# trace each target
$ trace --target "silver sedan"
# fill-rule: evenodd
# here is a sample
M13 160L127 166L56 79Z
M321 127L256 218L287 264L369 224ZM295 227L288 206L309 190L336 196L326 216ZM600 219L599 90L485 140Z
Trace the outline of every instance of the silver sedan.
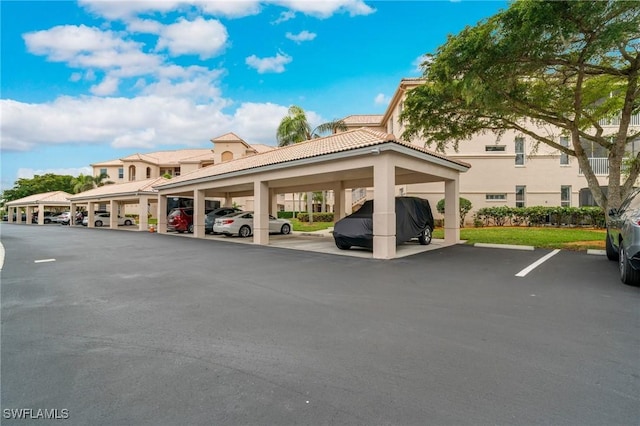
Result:
M253 233L253 224L254 212L241 211L214 219L213 232L223 234L227 236L238 235L241 237L250 237ZM291 231L291 224L288 220L276 218L269 214L269 232L274 233L289 234Z

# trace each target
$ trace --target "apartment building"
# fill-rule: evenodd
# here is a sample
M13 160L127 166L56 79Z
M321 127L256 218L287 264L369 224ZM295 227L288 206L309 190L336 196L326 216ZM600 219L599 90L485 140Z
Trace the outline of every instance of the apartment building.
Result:
M528 206L572 206L595 205L587 186L587 182L575 158L569 156L544 144L537 144L530 136L513 131L509 131L500 137L490 132L477 135L470 140L460 141L458 151L448 147L444 153L447 157L471 164L471 169L460 176L460 196L471 200L474 211L482 207L501 206L523 207ZM349 128L366 127L382 129L399 139L406 128L399 119L402 112L403 102L408 91L424 83L420 78L408 78L401 81L383 115L352 115L344 119ZM397 186L397 195L417 196L428 199L433 206L444 197L444 186L443 183ZM601 186L608 185L608 162L606 150L595 144L585 144L584 147ZM559 132L554 136L560 144L569 146L570 140ZM640 140L629 145L629 151L635 154L640 146ZM640 115L635 115L631 124L636 128L640 128ZM604 127L617 127L617 121L599 123ZM416 137L411 143L424 146L425 141ZM354 198L363 194L361 189L353 191ZM372 195L371 191L366 191L369 199Z

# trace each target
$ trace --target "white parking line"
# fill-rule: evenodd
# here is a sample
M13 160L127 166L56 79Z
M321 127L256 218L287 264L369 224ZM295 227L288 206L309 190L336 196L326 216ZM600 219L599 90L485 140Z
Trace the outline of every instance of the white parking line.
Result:
M544 256L537 261L530 265L526 268L522 270L514 276L520 277L524 277L525 276L534 269L555 255L560 252L560 249L557 249Z
M40 260L34 260L34 263L39 263L54 262L57 260L55 259L42 259Z

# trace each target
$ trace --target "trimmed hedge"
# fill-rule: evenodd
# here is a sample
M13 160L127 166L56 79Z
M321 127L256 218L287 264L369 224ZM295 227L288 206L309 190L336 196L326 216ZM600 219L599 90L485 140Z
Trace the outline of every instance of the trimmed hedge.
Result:
M288 219L294 218L293 217L293 211L278 211L277 214L277 218Z
M313 213L313 220L317 222L334 222L334 213L330 212L326 213ZM305 212L297 214L297 219L302 222L309 222L309 214Z
M546 207L542 206L522 207L514 207L503 206L499 207L480 208L474 215L474 226L545 226L549 225L556 226L566 225L575 226L588 226L601 228L605 228L606 220L604 212L600 207Z

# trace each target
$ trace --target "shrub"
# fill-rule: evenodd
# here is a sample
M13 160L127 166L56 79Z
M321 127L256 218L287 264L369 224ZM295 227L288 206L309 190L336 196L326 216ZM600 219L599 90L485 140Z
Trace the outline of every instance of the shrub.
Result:
M472 203L467 199L460 197L459 200L459 208L460 222L460 226L463 227L466 216L472 208ZM436 208L438 212L444 215L445 211L445 201L446 200L442 199L437 202Z
M293 218L293 213L295 212L289 211L279 211L278 210L277 215L278 218L289 219Z
M488 207L479 209L474 215L474 226L502 226L509 224L516 226L520 225L533 226L540 226L548 224L554 224L559 227L562 224L578 226L583 225L603 228L606 222L604 211L598 207L546 207L542 206L522 207L521 208L515 207L501 206L499 207Z
M329 213L325 212L326 213L313 213L313 220L317 222L334 222L334 213L330 212ZM309 222L309 214L305 212L297 214L297 219L302 222Z

